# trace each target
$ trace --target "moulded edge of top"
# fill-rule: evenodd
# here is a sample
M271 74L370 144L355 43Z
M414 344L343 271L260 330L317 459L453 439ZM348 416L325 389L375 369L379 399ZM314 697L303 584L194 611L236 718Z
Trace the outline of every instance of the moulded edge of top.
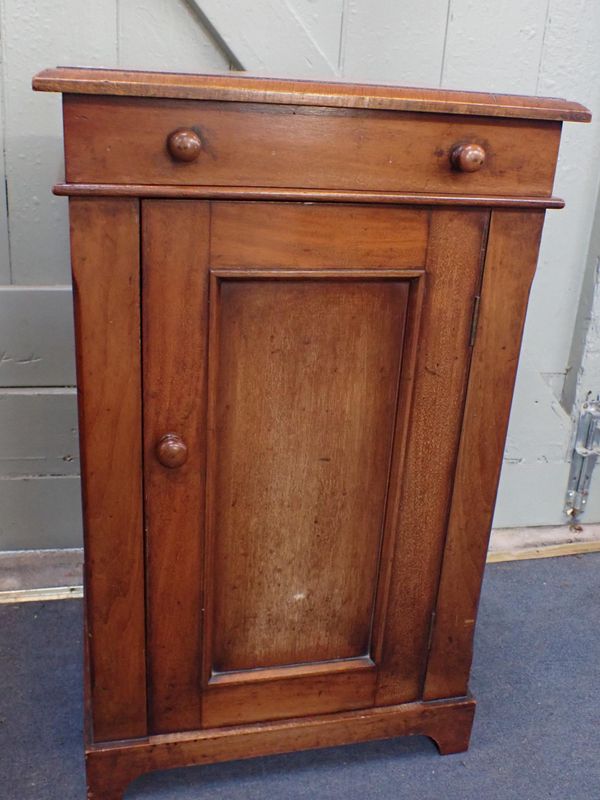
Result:
M556 98L402 87L398 86L252 77L238 73L204 75L200 74L129 71L94 68L60 67L41 71L32 80L34 90L62 93L266 103L453 114L544 120L590 122L592 113L581 104Z

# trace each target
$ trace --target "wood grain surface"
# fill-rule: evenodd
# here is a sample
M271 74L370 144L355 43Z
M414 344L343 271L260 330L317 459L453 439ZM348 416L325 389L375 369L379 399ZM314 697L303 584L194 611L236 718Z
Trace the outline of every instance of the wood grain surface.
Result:
M385 268L418 267L424 265L428 234L428 215L420 210L324 204L238 202L213 202L212 207L211 246L211 264L215 267L248 267L279 268L294 267L361 268Z
M440 210L432 213L430 241L426 266L426 286L417 347L418 354L408 423L408 437L402 470L393 467L388 513L395 543L387 550L388 593L380 614L380 649L377 703L382 705L419 698L426 661L430 621L436 594L461 425L468 370L471 356L469 341L474 297L479 290L482 256L489 214L482 210L468 211Z
M54 190L70 196L76 311L86 555L88 774L90 800L120 800L128 782L144 771L410 734L430 735L444 753L467 748L475 705L467 696L475 618L525 315L545 209L563 204L551 195L562 121L591 119L586 108L563 100L315 82L62 68L37 75L35 89L64 92L66 181Z
M557 197L547 197L499 195L447 194L443 193L344 191L325 189L282 189L261 186L255 187L189 186L141 184L122 184L58 183L53 188L54 194L61 196L116 196L248 200L271 200L320 201L342 203L368 203L414 205L435 205L450 206L564 208L564 201Z
M66 178L68 182L142 183L196 185L205 183L226 186L263 186L357 190L546 195L551 193L561 128L560 122L468 118L443 115L291 106L87 96L66 96L64 103ZM173 160L167 146L170 135L181 127L196 130L203 144L198 158L190 163ZM449 157L457 144L470 141L484 147L487 156L483 168L467 174L453 168Z
M145 200L142 205L142 230L144 454L148 663L150 731L157 733L201 727L199 688L201 680L203 525L204 507L207 309L208 297L209 203L180 200ZM187 461L174 470L160 465L155 448L161 437L170 432L178 434L187 446Z
M140 304L139 201L127 198L90 200L82 198L70 200L72 270L74 284L80 441L83 487L85 554L85 595L89 656L90 702L94 742L144 736L147 732L144 597L140 328Z
M112 746L89 748L86 754L86 762L90 800L121 800L127 784L144 772L197 764L205 764L297 750L304 750L409 735L424 735L433 739L441 753L459 753L467 749L475 711L475 701L466 697L438 703L414 703L277 722L151 737L147 741L116 743Z
M529 292L535 269L544 216L542 212L493 211L485 264L478 328L469 383L439 591L424 692L425 699L457 696L466 691L472 658L475 621L500 472Z
M210 307L217 318L210 356L214 370L210 386L213 448L208 461L213 510L214 560L209 570L215 575L213 605L213 668L215 672L356 657L368 653L373 599L389 467L408 290L406 281L250 280L220 280Z
M532 96L508 95L438 89L426 89L366 84L304 81L241 76L230 73L223 75L202 75L64 67L42 70L33 79L33 89L40 91L163 98L177 98L203 100L218 100L381 109L537 119L590 121L591 115L588 109L577 103L555 98Z

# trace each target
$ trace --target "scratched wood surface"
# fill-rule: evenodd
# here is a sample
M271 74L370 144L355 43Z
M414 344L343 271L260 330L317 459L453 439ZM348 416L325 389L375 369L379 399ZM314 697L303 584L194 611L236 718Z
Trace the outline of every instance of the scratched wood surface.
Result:
M368 652L372 610L393 429L408 289L404 281L297 281L293 279L223 280L213 301L218 342L211 350L214 372L210 387L214 448L209 457L209 481L215 509L214 536L214 596L206 599L214 614L213 667L216 672L364 656Z

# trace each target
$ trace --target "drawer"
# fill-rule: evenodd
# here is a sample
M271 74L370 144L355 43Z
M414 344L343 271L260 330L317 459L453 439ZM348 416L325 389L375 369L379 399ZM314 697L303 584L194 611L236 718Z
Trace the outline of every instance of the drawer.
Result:
M66 95L64 112L68 183L195 185L418 192L433 193L547 196L551 193L561 126L561 122L502 119L422 113L327 108L269 104ZM474 154L483 151L485 159L478 171L462 171L450 156L460 146L475 145ZM167 144L172 133L188 130L188 150L175 148L186 143L186 135L172 142L172 155Z

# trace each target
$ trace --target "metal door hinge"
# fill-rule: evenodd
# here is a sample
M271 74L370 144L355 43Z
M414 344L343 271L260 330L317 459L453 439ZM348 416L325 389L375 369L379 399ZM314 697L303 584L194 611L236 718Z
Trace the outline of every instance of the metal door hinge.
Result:
M481 298L479 294L474 297L473 311L472 316L469 341L469 346L472 347L474 346L477 330L479 316L480 302Z
M593 470L597 459L600 454L600 398L593 400L589 400L583 403L581 409L577 427L575 443L572 458L564 511L574 524L579 515L585 510Z

